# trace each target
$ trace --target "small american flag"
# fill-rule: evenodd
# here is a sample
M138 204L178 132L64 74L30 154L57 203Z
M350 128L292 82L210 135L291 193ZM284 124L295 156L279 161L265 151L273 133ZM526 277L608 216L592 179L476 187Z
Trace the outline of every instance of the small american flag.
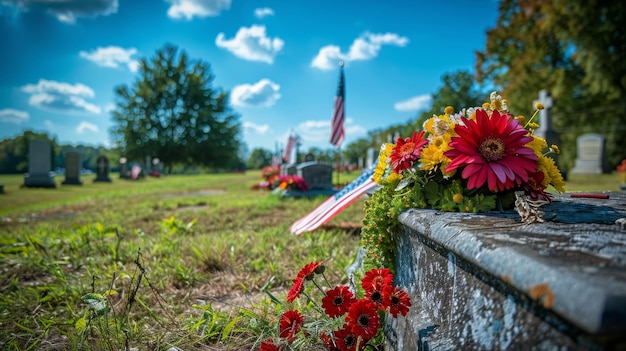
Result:
M344 63L340 62L340 76L338 90L334 103L334 109L333 116L331 122L331 130L330 143L336 146L336 147L340 147L342 142L344 138L344 119L345 111L344 104L345 100L344 87L344 79L343 64Z
M367 169L356 179L341 190L327 199L310 213L299 219L291 225L290 230L292 234L300 235L304 233L313 231L333 218L353 203L366 192L377 185L372 178L375 167Z
M283 157L284 162L290 162L291 158L292 151L298 141L296 136L289 135L289 136L286 147L284 152Z

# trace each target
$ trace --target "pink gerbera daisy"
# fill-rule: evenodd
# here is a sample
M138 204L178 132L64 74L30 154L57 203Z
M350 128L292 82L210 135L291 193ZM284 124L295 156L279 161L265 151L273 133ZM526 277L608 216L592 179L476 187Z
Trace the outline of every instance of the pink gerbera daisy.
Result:
M476 120L464 119L463 124L455 125L455 132L459 135L452 138L449 144L453 149L445 152L445 156L452 160L445 170L446 173L462 168L461 178L468 180L467 189L479 188L486 184L490 191L498 190L503 191L520 185L529 180L529 174L535 172L537 168L537 156L531 148L524 146L533 140L526 129L519 125L517 120L506 114L502 114L497 110L493 111L491 118L483 109L477 109L476 114Z
M392 150L390 156L390 162L394 172L399 174L402 171L411 168L416 160L421 156L421 148L428 143L428 140L424 138L425 132L422 130L419 134L415 130L411 138L404 138L399 137L395 146Z

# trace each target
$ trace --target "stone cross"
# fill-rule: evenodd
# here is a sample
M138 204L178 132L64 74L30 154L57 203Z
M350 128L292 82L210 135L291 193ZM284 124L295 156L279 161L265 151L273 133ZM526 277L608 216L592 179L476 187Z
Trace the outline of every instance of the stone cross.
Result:
M539 111L539 128L534 131L534 135L538 136L546 140L549 147L555 145L559 146L560 142L560 136L554 129L552 125L552 120L551 109L554 105L554 99L552 98L547 90L539 90L539 99L535 100L532 104L540 103L544 105L544 109ZM549 155L554 159L556 164L558 165L558 155L554 154Z

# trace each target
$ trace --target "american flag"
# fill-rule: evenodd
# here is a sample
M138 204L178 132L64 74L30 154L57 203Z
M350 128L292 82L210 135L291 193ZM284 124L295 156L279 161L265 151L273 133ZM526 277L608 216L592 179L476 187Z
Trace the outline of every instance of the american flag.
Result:
M286 147L284 152L283 157L284 162L290 162L291 158L292 151L295 146L297 142L297 137L295 137L291 135L289 135L289 136Z
M333 116L331 122L331 130L330 143L339 148L344 138L344 117L345 113L344 104L345 100L344 87L344 79L343 64L341 61L340 66L340 76L338 90L334 103L334 109Z
M304 233L313 231L333 218L353 203L366 192L376 186L376 183L371 179L375 168L375 164L374 167L365 170L359 177L335 194L331 196L311 212L298 220L291 225L290 230L292 234L300 235Z

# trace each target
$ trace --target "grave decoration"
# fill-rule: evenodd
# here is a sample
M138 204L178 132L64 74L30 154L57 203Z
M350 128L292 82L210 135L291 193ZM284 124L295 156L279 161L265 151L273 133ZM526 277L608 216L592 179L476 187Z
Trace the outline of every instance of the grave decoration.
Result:
M315 349L342 350L357 350L378 349L382 346L384 337L382 327L388 314L395 318L406 316L410 309L411 301L405 290L393 284L394 276L388 268L375 268L364 273L360 286L355 286L354 281L349 285L339 285L331 287L324 273L325 267L323 262L311 262L304 266L293 281L293 285L287 294L285 304L268 292L273 301L280 307L281 317L275 328L276 334L260 343L260 351L278 350L308 350Z
M431 208L443 211L458 212L484 212L494 210L516 209L525 223L542 221L540 206L551 202L551 195L545 191L551 185L559 194L565 191L563 178L553 159L548 155L560 152L556 145L548 146L546 141L533 133L540 125L533 120L544 106L539 102L534 105L537 109L529 119L512 114L505 99L493 91L490 96L490 101L479 107L466 108L455 114L453 107L447 107L442 115L435 115L426 121L421 131L415 131L411 138L398 137L395 144L388 143L382 145L373 178L380 186L366 203L363 238L371 257L386 257L393 251L390 239L384 237L397 226L398 214L409 208Z
M263 181L255 184L250 188L255 189L260 189L271 190L279 192L289 191L289 190L305 192L309 190L309 187L307 183L302 177L294 175L280 175L280 171L279 168L269 166L262 168L261 175Z
M620 164L616 168L619 174L620 178L620 189L622 190L626 190L626 159L623 159Z

